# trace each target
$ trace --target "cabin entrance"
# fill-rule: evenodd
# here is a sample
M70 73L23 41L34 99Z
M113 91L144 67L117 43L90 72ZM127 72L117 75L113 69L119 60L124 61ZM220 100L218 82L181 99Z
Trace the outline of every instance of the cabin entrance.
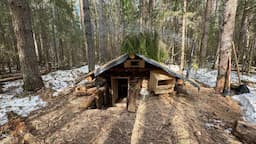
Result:
M112 77L111 79L112 93L113 91L112 96L112 105L116 104L115 103L123 101L126 97L127 100L128 94L128 77Z
M117 96L117 101L121 101L122 99L127 97L128 95L128 79L117 79L118 87L117 85L118 93L117 91L118 98Z

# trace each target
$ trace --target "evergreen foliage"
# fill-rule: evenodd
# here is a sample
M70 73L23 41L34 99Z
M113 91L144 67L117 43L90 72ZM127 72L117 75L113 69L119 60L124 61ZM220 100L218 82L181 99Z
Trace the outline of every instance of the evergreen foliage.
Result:
M145 33L134 34L130 34L125 37L121 47L121 52L130 54L131 53L136 53L144 55L157 61L162 62L166 61L168 58L168 51L164 48L159 45L159 37L157 33L155 32L143 32Z

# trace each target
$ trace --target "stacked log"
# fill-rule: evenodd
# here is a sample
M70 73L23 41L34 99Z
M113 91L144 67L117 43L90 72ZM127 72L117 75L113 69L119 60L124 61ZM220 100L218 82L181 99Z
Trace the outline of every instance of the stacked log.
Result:
M87 90L85 86L79 86L75 88L75 95L78 96L82 96L86 95L86 92Z
M95 104L97 108L101 108L104 103L104 97L106 88L105 85L106 81L105 80L101 78L93 79L90 77L88 78L86 78L86 83L85 83L82 85L76 87L75 90L74 94L77 96L82 97L80 96L85 96L86 98L79 104L79 108L86 109L92 105Z

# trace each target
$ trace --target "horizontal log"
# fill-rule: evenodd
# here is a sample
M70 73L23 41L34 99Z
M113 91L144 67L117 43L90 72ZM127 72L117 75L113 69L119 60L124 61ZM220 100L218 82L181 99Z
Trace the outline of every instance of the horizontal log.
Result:
M97 94L101 92L105 91L105 87L96 88L98 87L96 87L88 88L84 86L79 86L75 88L75 90L74 95L79 96L89 96L95 94Z
M75 88L75 90L74 94L77 96L82 96L86 95L87 91L87 88L84 86L79 86Z
M88 98L83 101L79 104L79 108L83 109L87 109L88 107L92 105L92 104L96 99L96 95L90 95L92 96L88 96Z
M256 139L256 125L251 124L243 121L237 121L235 124L234 128L232 132L232 133L242 141L250 144L256 144L255 137Z
M91 87L93 88L90 88L86 90L86 94L89 95L96 94L97 88L95 87Z
M21 74L16 74L16 76L4 78L0 79L0 83L11 81L13 81L18 80L23 78ZM42 74L40 75L44 75L50 72L48 71L39 72Z

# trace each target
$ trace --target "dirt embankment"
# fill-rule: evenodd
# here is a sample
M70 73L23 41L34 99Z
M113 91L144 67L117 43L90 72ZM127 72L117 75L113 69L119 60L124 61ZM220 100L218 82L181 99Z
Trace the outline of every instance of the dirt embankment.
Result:
M143 101L141 99L138 103L138 108L136 113L127 113L125 101L117 106L102 110L94 109L87 110L81 109L77 106L82 99L71 95L64 96L60 98L52 99L52 104L48 107L38 111L24 121L28 130L36 139L42 143L55 144L65 143L82 144L90 143L101 144L107 144L111 143L122 144L130 143L137 144L155 143L160 144L193 144L200 143L205 144L228 143L240 143L233 135L229 133L234 121L241 118L239 106L229 98L225 98L214 94L213 90L208 88L202 88L199 95L195 89L188 85L187 88L189 95L166 96L152 96Z

